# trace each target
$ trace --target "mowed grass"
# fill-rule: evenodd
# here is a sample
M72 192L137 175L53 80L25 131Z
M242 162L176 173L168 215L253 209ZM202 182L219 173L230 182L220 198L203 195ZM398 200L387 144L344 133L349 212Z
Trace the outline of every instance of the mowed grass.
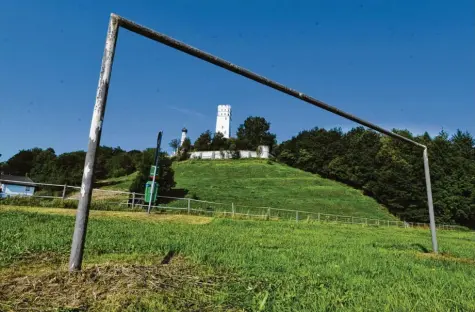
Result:
M132 174L120 177L117 177L98 181L95 183L94 188L92 195L92 200L126 200L129 196L126 194L120 194L106 191L116 191L129 192L129 188L131 184L135 178L138 172ZM67 195L67 199L79 199L80 195L79 190ZM97 189L104 190L99 192Z
M417 229L371 228L352 225L333 225L301 222L243 221L218 218L206 223L172 222L148 222L120 217L120 211L90 218L86 247L84 273L68 275L66 268L74 222L73 216L56 214L46 211L27 212L0 207L0 310L13 311L23 308L42 310L69 311L287 311L475 311L475 237L473 232L439 232L439 243L443 255L435 256L427 252L431 245L429 231Z
M115 190L128 192L131 184L137 175L137 173L132 173L132 174L120 177L118 177L102 180L96 182L96 186L102 189L107 190Z
M377 219L395 219L387 210L370 197L364 196L362 192L337 182L281 164L264 160L242 160L192 160L174 163L176 187L188 190L188 197L197 196L199 199L238 205L267 207L325 213Z

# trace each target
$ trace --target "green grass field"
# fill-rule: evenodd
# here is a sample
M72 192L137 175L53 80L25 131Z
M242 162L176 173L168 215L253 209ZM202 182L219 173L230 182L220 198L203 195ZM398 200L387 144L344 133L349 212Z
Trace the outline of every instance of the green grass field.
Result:
M363 195L362 192L337 182L287 166L264 160L243 160L219 160L215 161L203 160L191 160L183 162L175 162L173 166L175 173L176 187L188 190L188 197L195 196L203 200L227 203L238 205L268 207L343 215L367 218L384 219L395 219L388 211L371 198Z
M175 216L174 220L159 219L167 216L156 215L150 218L132 217L120 212L94 212L89 222L84 271L79 274L67 274L67 263L75 217L64 209L39 209L0 206L0 311L33 310L50 311L475 311L475 236L473 232L439 232L440 256L430 255L430 235L427 230L365 227L353 225L335 225L299 222L239 221L228 219L213 219L201 217L196 223L193 216Z

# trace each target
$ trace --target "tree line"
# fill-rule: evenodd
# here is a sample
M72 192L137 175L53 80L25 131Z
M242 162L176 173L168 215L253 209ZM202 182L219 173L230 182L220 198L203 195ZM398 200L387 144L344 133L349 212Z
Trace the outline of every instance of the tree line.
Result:
M75 151L56 155L54 149L50 148L45 149L37 148L26 150L21 150L7 161L0 164L0 172L4 174L22 176L29 176L34 182L66 185L81 185L86 153L85 151ZM145 184L148 179L150 167L152 165L155 149L149 148L142 151L137 150L125 151L119 147L115 147L100 146L97 151L97 155L95 167L95 180L101 180L124 176L137 172L136 178L131 184L129 191L143 193ZM174 173L171 167L171 161L166 153L160 153L160 169L158 182L160 183L160 192L166 192L175 186Z
M199 135L192 145L190 138L186 138L181 146L177 138L168 143L172 149L177 152L176 156L178 160L184 160L188 158L191 151L230 151L233 158L239 158L239 150L257 150L259 146L264 145L269 146L270 152L277 144L276 135L270 132L270 123L262 117L255 116L251 116L245 119L244 123L239 126L236 133L236 137L225 138L222 133L214 133L208 130Z
M336 180L363 190L365 194L373 197L388 208L390 212L408 221L428 222L428 212L422 153L422 149L358 126L345 134L341 129L328 130L317 128L302 132L279 145L273 152L279 161L288 165L329 178ZM416 136L406 130L394 130L393 131L428 147L435 214L438 222L457 224L475 227L475 140L470 134L459 130L451 137L444 131L432 138L428 133Z

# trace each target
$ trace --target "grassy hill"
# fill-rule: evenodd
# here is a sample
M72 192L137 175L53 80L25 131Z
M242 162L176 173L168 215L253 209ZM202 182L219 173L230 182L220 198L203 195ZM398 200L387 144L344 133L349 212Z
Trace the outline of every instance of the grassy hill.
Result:
M188 216L152 215L124 212L92 212L88 230L83 273L68 274L67 266L75 215L71 210L0 206L0 311L34 310L39 311L429 311L475 311L475 272L474 268L475 242L473 232L438 231L441 252L439 256L430 253L430 235L428 230L383 227L379 228L350 225L335 225L300 222L269 222Z
M175 172L176 188L180 188L187 192L187 197L194 197L203 200L248 206L267 207L344 215L369 218L390 219L395 219L387 210L370 197L364 196L362 192L337 182L287 166L264 160L242 160L221 160L217 161L201 160L190 160L182 162L175 162L173 166Z
M242 159L238 160L191 160L174 163L176 187L170 195L178 197L186 197L227 204L238 206L266 207L324 213L376 219L396 219L383 207L370 197L363 195L361 191L331 180L281 164L265 160L251 159ZM127 191L136 174L99 181L95 185L101 189ZM93 192L93 199L110 199L124 198L128 196L109 193ZM80 196L76 193L70 196Z

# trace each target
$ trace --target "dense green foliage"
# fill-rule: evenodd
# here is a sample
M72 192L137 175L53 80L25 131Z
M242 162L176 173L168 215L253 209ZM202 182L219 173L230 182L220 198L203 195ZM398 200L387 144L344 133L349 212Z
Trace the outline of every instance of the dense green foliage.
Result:
M206 300L204 307L176 305L168 308L183 311L195 310L204 311L235 310L260 311L475 311L475 271L472 266L475 255L475 240L472 232L439 232L440 249L445 253L438 258L426 252L430 247L430 236L427 230L384 228L368 228L355 226L255 221L237 221L226 219L217 219L208 224L158 223L111 217L90 218L85 254L85 264L100 263L89 284L101 283L101 277L107 269L100 264L133 257L135 266L147 270L146 264L159 257L158 263L167 253L173 255L168 266L180 261L180 257L219 273L222 278L218 285L213 279L201 279L202 271L179 271L172 274L178 278L201 281L203 285L189 288L189 292L181 292L181 287L167 287L162 291L131 298L128 290L123 296L108 298L92 292L81 292L84 301L88 299L95 304L104 304L103 311L109 311L115 306L136 304L135 310L145 311L168 310L153 305L153 301L170 302L161 295L167 290L169 301L174 299L173 291L182 296L182 300L191 304ZM14 269L19 259L26 257L33 260L59 255L61 260L50 265L55 272L62 263L66 264L75 217L21 212L4 211L0 210L0 266L2 270ZM31 265L23 284L49 271L39 266ZM47 274L42 280L44 285L37 284L32 290L45 290L53 283L61 283L63 272L58 280ZM212 283L215 291L195 297L195 292ZM42 300L32 292L32 304ZM143 284L156 281L144 276ZM18 289L33 291L25 285ZM162 271L168 267L156 264ZM17 271L16 276L22 277L24 273ZM10 307L7 297L3 303ZM121 274L119 278L127 278L127 274Z
M428 218L422 155L422 149L359 127L345 133L338 129L327 130L317 128L303 132L279 145L276 154L279 161L294 167L340 181L361 189L367 194L372 196L387 207L394 214L405 220L427 222ZM426 134L414 137L409 131L393 131L428 146L435 211L438 222L475 226L475 142L470 134L459 131L451 137L444 132L433 138Z
M269 146L269 148L271 151L276 143L276 135L270 132L270 123L261 117L249 117L237 128L237 139L241 142L243 149L257 150L258 146L263 145Z
M192 147L193 150L198 151L209 151L230 150L233 154L233 158L238 158L235 155L238 150L257 150L258 146L263 145L268 145L271 151L276 143L276 135L270 132L270 123L263 118L250 116L237 129L236 137L227 139L219 132L212 135L212 131L208 130L204 132L197 138Z
M217 161L193 160L172 163L175 173L176 187L185 190L188 197L227 204L234 203L236 209L243 206L262 207L268 207L353 216L357 217L381 219L394 219L392 215L372 198L363 195L360 191L337 182L281 164L267 160L251 159L242 159L238 160L221 160Z
M200 151L207 151L211 150L211 146L213 138L213 136L210 130L206 130L208 131L203 132L195 141L193 145L195 150Z
M154 162L155 149L149 149L145 150L142 154L142 159L138 168L138 172L130 186L129 189L130 192L135 192L144 193L145 187L145 183L150 180L150 169ZM158 180L157 180L159 187L159 195L170 191L175 185L174 176L174 172L171 167L172 163L171 159L169 158L167 154L162 152L159 156L159 163Z
M29 150L23 150L13 156L5 163L1 164L1 171L5 174L18 175L23 176L27 175L32 178L34 182L43 183L77 185L81 184L86 152L80 151L65 153L57 156L52 148L44 149L34 148ZM135 172L139 172L135 180L129 188L133 191L143 193L145 183L149 174L150 166L152 165L155 149L147 149L143 151L132 150L128 152L121 149L120 147L116 148L101 146L98 150L95 171L95 176L96 180L101 180L129 175ZM160 175L159 182L163 191L167 192L175 185L174 181L173 172L171 168L171 161L164 152L160 158Z

